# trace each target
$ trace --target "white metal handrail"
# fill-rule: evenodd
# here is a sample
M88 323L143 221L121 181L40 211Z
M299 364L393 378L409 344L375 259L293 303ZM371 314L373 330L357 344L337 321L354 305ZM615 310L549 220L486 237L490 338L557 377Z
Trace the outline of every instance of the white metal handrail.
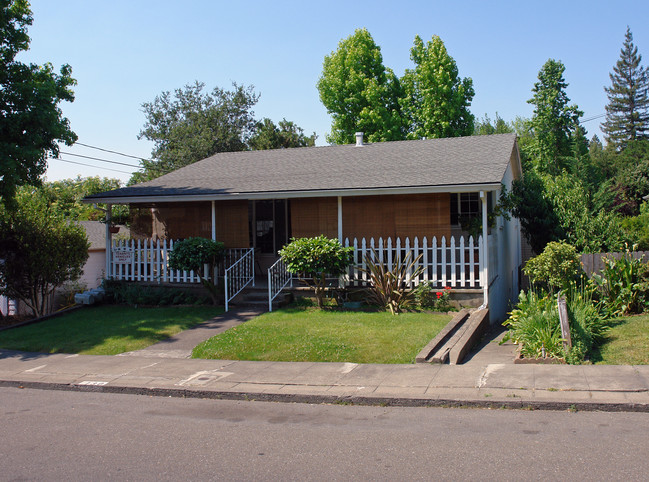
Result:
M254 248L243 250L243 253L240 258L227 268L225 269L224 278L225 308L226 313L229 309L229 302L235 297L251 282L254 287Z
M268 285L269 311L272 311L272 302L290 282L292 286L293 275L287 269L286 262L280 257L268 270Z

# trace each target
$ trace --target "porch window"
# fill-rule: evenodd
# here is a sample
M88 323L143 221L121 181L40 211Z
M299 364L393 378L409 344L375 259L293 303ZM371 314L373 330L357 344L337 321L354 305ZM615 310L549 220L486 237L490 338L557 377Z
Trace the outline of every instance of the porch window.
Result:
M460 226L460 219L480 216L481 214L479 193L475 192L471 192L467 193L452 193L450 202L451 216L451 225L456 226Z

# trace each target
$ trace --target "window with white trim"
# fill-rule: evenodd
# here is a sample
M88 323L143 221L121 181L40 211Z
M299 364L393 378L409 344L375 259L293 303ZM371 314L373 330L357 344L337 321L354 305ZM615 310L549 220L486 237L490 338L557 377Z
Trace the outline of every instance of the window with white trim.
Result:
M451 200L450 204L451 226L460 226L460 219L465 218L478 216L481 214L479 193L475 192L469 192L465 193L451 193Z

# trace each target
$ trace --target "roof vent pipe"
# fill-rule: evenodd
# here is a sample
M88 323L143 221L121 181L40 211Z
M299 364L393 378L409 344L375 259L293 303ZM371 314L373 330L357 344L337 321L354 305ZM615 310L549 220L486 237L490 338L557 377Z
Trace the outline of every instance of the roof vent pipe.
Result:
M356 141L356 147L361 147L364 145L363 140L364 133L362 132L357 132L355 133Z

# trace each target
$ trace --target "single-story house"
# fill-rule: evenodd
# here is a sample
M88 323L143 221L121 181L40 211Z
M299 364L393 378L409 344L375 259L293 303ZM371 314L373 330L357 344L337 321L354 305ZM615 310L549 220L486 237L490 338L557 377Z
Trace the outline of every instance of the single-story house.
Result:
M277 260L277 252L292 237L328 236L357 247L363 254L372 245L383 250L386 259L407 248L425 254L421 262L427 265L425 279L451 288L479 290L490 309L492 320L503 319L510 302L518 293L521 252L520 226L516 219L488 216L496 204L503 186L507 187L522 174L516 134L387 142L366 144L358 132L356 144L257 151L220 153L148 182L90 196L85 201L130 205L132 214L131 233L148 251L142 255L151 261L153 251L160 251L160 242L196 236L208 237L225 243L226 247L252 250L257 273L263 272ZM121 253L109 275L119 277L120 263L138 263L134 257ZM156 266L138 269L137 275L144 279L155 273L162 279L159 259ZM478 218L471 239L464 221ZM114 252L126 250L125 244L115 244ZM362 265L362 256L357 256L356 262Z

